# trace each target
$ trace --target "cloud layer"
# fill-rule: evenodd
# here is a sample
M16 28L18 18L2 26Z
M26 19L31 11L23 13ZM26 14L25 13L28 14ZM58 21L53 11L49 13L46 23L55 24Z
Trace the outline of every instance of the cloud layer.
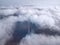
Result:
M23 32L25 31L29 31L28 32L31 30L30 34L26 33L26 35L24 35L24 37L20 43L20 45L60 45L60 40L59 42L60 38L60 22L59 24L60 20L60 8L58 7L46 8L42 8L28 7L21 7L17 8L19 7L15 8L14 7L12 8L0 8L0 37L1 41L0 39L1 44L0 42L1 45L5 45L5 42L11 38L15 37L14 38L16 37L13 36L13 32L14 34L17 33L14 29L18 30L15 28L17 27L18 28L19 27L18 31L19 30L21 31L16 35L21 34L23 33L24 34ZM16 22L20 22L19 23L16 27ZM21 33L22 30L21 29L24 29L23 28L27 30L23 30L24 31ZM18 26L19 25L21 26Z
M28 35L21 41L20 45L60 45L60 36L48 36L41 34L40 35L34 34L30 34L32 35Z

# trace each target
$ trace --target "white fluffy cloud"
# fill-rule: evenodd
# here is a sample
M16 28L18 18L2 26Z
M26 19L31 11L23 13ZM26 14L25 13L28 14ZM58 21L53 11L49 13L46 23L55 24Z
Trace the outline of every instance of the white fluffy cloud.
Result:
M51 29L55 29L54 30L59 32L60 30L59 26L60 28L59 24L60 26L59 20L60 22L59 18L60 19L59 13L60 11L59 12L57 8L55 9L56 8L50 9L52 8L47 8L42 10L38 10L33 8L33 9L32 11L29 7L29 9L25 9L23 8L26 13L24 13L23 17L25 17L28 21L32 21L30 22L40 25L38 26L42 26L39 28L46 28L46 27ZM20 45L60 45L60 36L47 36L42 34L38 35L37 33L37 35L33 34L32 35L28 35L21 41ZM33 12L33 10L34 10L34 11ZM23 19L23 18L22 17L22 19ZM25 19L24 18L24 20L25 20Z
M6 41L10 39L12 35L14 26L16 24L14 24L16 21L16 17L11 16L11 17L1 20L0 21L0 45L4 45Z
M15 13L16 13L17 10L12 8L5 9L1 8L3 9L0 9L0 15L11 15Z
M20 44L21 45L60 45L60 36L48 36L41 34L37 35L39 34L30 34L32 35L28 35L24 38L23 39Z
M41 26L42 27L47 27L52 28L53 26L53 30L55 27L55 29L60 30L59 25L58 27L59 23L60 19L59 21L60 17L59 14L60 10L59 12L57 8L55 9L54 7L53 9L49 8L39 8L41 9L37 8L31 8L27 7L29 8L25 7L26 8L21 7L23 8L19 8L19 13L20 13L19 17L20 19L18 20L23 21L21 20L26 21L32 21L30 22L35 23Z
M60 10L59 12L60 9L58 8L52 8L54 9L50 8L40 8L30 7L32 8L28 7L19 7L21 8L16 8L12 9L8 8L9 9L0 9L0 15L2 15L6 16L11 15L11 16L1 19L0 20L0 40L1 38L0 42L2 42L0 44L3 45L4 45L6 40L10 38L11 36L8 35L8 33L12 34L9 32L13 32L13 28L12 30L13 26L14 28L15 22L20 21L21 22L28 21L36 24L40 26L37 27L41 28L45 28L56 29L54 30L59 32L60 30L59 26L60 28L60 22L59 24L60 20ZM32 35L27 35L21 42L20 44L23 45L59 45L60 44L60 40L59 42L60 39L60 36L48 36L41 34L40 35L36 34L30 34ZM14 14L17 14L17 16L14 16Z

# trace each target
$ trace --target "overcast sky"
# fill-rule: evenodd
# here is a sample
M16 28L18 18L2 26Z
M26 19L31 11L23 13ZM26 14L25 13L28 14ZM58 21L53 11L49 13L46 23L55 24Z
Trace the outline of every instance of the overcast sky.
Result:
M55 6L60 5L60 0L0 0L0 6L8 6L15 5L13 6L24 5L29 5L42 6Z

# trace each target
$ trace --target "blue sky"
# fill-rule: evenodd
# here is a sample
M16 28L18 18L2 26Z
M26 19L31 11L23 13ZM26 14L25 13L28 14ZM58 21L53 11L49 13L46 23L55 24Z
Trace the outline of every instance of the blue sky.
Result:
M0 0L0 6L8 6L15 5L13 6L24 5L29 5L42 6L51 6L55 5L53 6L60 5L60 0Z

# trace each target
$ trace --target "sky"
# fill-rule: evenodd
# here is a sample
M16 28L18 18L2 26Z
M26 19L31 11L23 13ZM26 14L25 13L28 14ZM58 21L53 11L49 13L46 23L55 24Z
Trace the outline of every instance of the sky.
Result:
M60 6L60 0L0 0L0 6L17 6L28 5L41 6Z

